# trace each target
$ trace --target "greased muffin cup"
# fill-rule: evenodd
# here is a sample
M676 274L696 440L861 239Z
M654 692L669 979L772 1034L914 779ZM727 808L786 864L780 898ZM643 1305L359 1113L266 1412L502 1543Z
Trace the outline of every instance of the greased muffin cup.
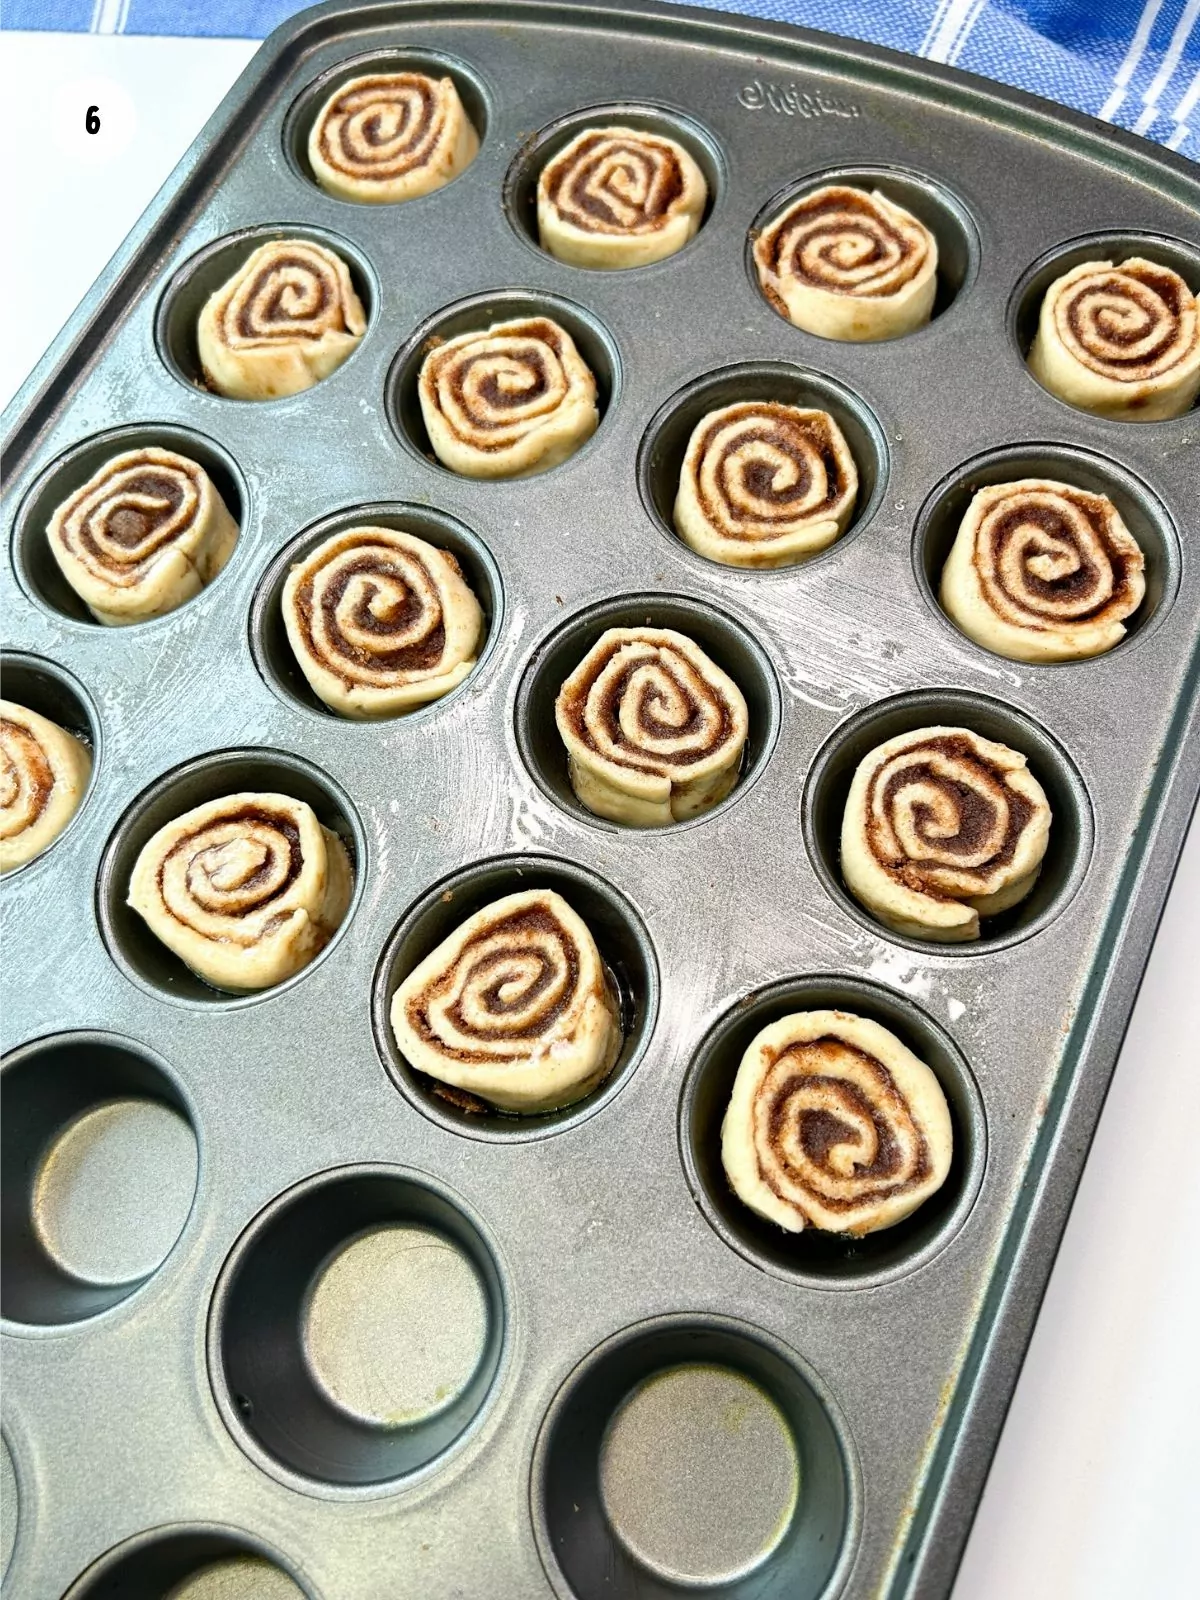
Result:
M767 23L642 4L358 8L338 2L286 24L247 72L6 421L3 696L57 725L91 754L80 805L53 844L4 876L3 1283L5 1589L21 1596L474 1596L856 1600L945 1595L1095 1121L1200 778L1192 689L1200 568L1186 552L1192 412L1137 423L1083 409L1046 388L1029 358L1050 286L1090 262L1148 262L1200 291L1196 174L1173 154L948 70ZM50 542L52 520L118 458L193 462L238 528L223 562L181 545L197 581L131 617L73 587ZM935 241L936 273L914 264L911 327L856 342L781 317L755 266L756 248L798 201L851 190ZM655 173L616 145L672 141L704 176L666 255L563 261L538 238L538 177L587 144L573 181L650 220ZM274 332L309 315L317 360L267 400L234 399L205 377L204 306L257 258L245 307L277 391ZM434 104L355 98L414 79L452 86L463 116L403 196L323 188L310 146L322 107L335 105L341 151L401 160ZM869 862L979 935L946 942L861 900L843 833L856 772L886 747L877 808L858 816ZM139 474L76 532L129 568L172 520L174 490ZM638 819L589 805L588 759L638 750L674 769ZM202 926L221 968L163 939L129 896L142 852L182 824L171 861L146 857L141 902L164 927ZM323 291L289 257L323 261L346 323L322 344ZM1050 828L983 758L1000 748L1045 798ZM738 1160L735 1085L746 1060L761 1074ZM445 372L446 427L421 409L425 364ZM966 584L942 582L965 523L973 552ZM827 1226L780 1226L780 1189ZM1066 656L1067 615L1108 642ZM711 537L678 504L687 463ZM939 862L895 859L886 830ZM283 959L250 971L238 940ZM688 451L721 418L705 465ZM925 766L897 748L934 737Z

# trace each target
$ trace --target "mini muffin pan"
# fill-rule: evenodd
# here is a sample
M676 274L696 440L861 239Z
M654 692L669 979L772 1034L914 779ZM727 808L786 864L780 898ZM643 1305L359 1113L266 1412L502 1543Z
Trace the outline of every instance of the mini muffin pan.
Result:
M96 762L83 808L50 851L4 880L3 1458L7 1591L19 1600L221 1594L359 1600L907 1597L947 1594L1097 1118L1200 781L1195 523L1200 413L1146 426L1099 421L1048 395L1023 366L1039 295L1058 269L1116 248L1166 261L1200 290L1200 181L1180 157L1010 90L868 47L777 25L647 4L416 0L305 12L267 42L18 398L6 420L5 691L89 740ZM857 1241L774 1230L734 1200L720 1166L720 1121L740 1055L759 1028L790 1010L830 1005L880 1020L927 1060L945 1090L957 1142L945 1188L899 1227ZM490 898L537 886L559 890L590 923L622 1009L626 1045L610 1079L574 1108L516 1120L442 1097L396 1053L386 1020L396 986L448 931ZM838 873L839 817L856 759L893 733L948 720L1024 750L1055 807L1050 855L1034 895L953 948L892 936L847 896ZM352 911L318 961L275 990L234 998L206 988L124 904L131 862L154 829L186 807L241 787L286 789L342 836L357 868ZM475 671L453 694L402 721L350 724L319 705L290 657L279 602L289 560L355 519L408 528L454 552L481 598L488 634ZM958 634L936 605L937 574L973 487L1034 471L1111 492L1147 554L1147 601L1109 656L1050 668L1001 660ZM690 632L743 689L751 728L739 787L710 815L661 831L628 831L579 808L552 720L556 688L606 626L646 622ZM674 481L690 429L708 407L758 395L829 408L859 461L861 500L847 535L806 566L734 572L693 554L671 530ZM243 527L233 559L209 589L172 614L120 630L96 626L63 583L44 543L48 515L110 452L155 442L204 463ZM597 374L602 421L565 464L527 481L468 482L431 461L414 387L426 340L527 312L563 321ZM792 328L761 295L749 266L753 231L801 189L835 178L880 187L938 234L944 271L932 323L885 345L834 344ZM370 322L353 358L307 393L256 405L200 388L193 330L202 299L264 239L284 234L325 242L347 260ZM675 258L616 274L561 265L538 248L531 204L539 165L593 118L678 136L707 172L711 202L699 234ZM326 197L306 169L305 135L322 97L355 72L394 64L452 75L483 138L477 159L446 188L396 207Z

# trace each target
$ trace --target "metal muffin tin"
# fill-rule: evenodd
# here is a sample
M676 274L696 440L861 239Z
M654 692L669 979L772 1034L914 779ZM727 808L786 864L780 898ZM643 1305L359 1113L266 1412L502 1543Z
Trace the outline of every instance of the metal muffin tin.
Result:
M868 47L770 24L644 4L430 2L320 7L288 23L264 46L10 410L3 591L6 691L91 737L98 759L87 802L59 843L5 882L4 1473L20 1503L6 1590L17 1598L157 1596L208 1560L271 1557L312 1600L678 1596L931 1596L948 1591L1106 1088L1198 787L1196 502L1200 416L1134 427L1084 416L1042 391L1021 360L1040 292L1057 270L1112 241L1173 263L1200 289L1200 182L1182 159L1020 94ZM716 1133L738 1054L757 1027L791 1007L832 1001L881 1019L925 1055L945 1086L956 1126L956 1163L944 1191L903 1225L855 1244L762 1228L724 1188ZM384 1028L388 996L408 965L487 897L534 884L556 884L591 922L624 1002L628 1044L613 1076L588 1103L526 1122L463 1112L407 1070ZM1026 750L1056 809L1051 851L1038 891L973 946L945 949L892 937L850 902L837 879L836 827L854 758L889 733L948 718ZM198 800L246 784L306 797L355 852L352 914L318 962L279 989L234 1001L194 981L123 906L129 863L152 827ZM287 556L367 506L457 551L490 617L485 657L458 692L402 721L355 726L314 703L282 644L277 601ZM635 617L685 625L738 680L750 701L752 738L742 783L710 817L661 832L621 831L578 810L548 716L556 686L605 623ZM932 600L936 573L970 484L1043 468L1113 492L1148 554L1149 593L1136 628L1108 657L1068 666L1031 667L990 656L954 631ZM740 574L697 558L670 532L670 501L688 427L706 404L759 393L817 399L843 420L864 480L849 534L806 567ZM236 555L215 583L177 613L124 630L94 626L57 575L43 542L47 514L109 451L150 440L182 447L210 468L243 524ZM595 438L559 469L523 482L471 483L430 462L411 393L421 341L529 307L566 321L598 374L604 417ZM930 327L886 345L830 344L787 325L747 273L748 230L820 173L878 185L924 216L943 246L942 298ZM235 404L199 389L191 328L203 296L270 232L327 240L349 261L371 320L360 349L313 391L269 404ZM536 248L529 205L536 169L596 109L678 135L708 171L713 203L697 239L667 262L613 275L561 266ZM394 208L327 198L305 174L303 138L321 96L359 66L385 59L452 73L484 138L479 158L446 189ZM424 1267L386 1269L417 1329L447 1320L469 1349L456 1383L398 1424L314 1356L312 1275L330 1251L384 1223L405 1224ZM795 1438L798 1508L764 1535L761 1473L720 1486L698 1376L688 1408L620 1407L640 1381L678 1363L731 1365L759 1386L749 1425ZM71 1212L73 1118L130 1095L151 1113L90 1210ZM663 1453L723 1502L687 1584L671 1566ZM368 1340L391 1338L369 1261L318 1314L336 1366L341 1322L360 1307ZM45 1249L46 1205L64 1210L94 1282ZM626 1473L619 1516L603 1512L616 1434ZM437 1376L410 1347L400 1386Z

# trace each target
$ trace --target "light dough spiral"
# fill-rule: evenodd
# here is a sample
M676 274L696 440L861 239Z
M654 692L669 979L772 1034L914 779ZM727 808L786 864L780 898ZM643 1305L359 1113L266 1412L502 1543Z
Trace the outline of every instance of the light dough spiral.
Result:
M580 803L597 815L635 826L663 825L697 815L725 798L735 785L748 732L748 710L740 688L690 638L673 630L649 627L607 629L562 686L555 707L557 727L568 752L570 781Z
M938 248L935 237L916 217L878 192L871 193L844 185L828 185L807 194L788 207L754 242L754 257L763 291L777 310L797 326L826 338L858 342L885 340L911 331L930 321L937 286Z
M6 699L0 701L0 873L9 871L37 857L61 834L82 803L92 769L92 754L80 740L39 714Z
M340 198L368 203L390 203L410 199L440 188L466 168L480 149L478 134L466 114L452 79L437 80L413 71L361 75L344 84L325 101L309 135L308 154L313 173L322 188Z
M697 232L708 196L704 175L687 150L673 139L624 126L585 129L542 169L536 193L540 244L558 259L578 266L620 270L659 260L678 252Z
M1102 416L1125 421L1155 421L1179 416L1191 408L1200 392L1200 305L1185 281L1172 270L1135 256L1117 266L1110 261L1084 262L1051 284L1042 302L1037 332L1027 358L1031 370L1044 386L1068 403Z
M484 627L483 613L453 556L404 531L367 525L346 530L327 539L292 568L283 592L282 611L292 650L314 692L334 710L353 718L394 717L442 696L463 680L474 666Z
M794 1233L810 1227L859 1237L901 1222L943 1185L951 1163L954 1136L946 1100L934 1072L888 1030L874 1021L833 1009L794 1013L762 1029L743 1055L722 1127L722 1161L732 1189L752 1211Z
M882 744L865 756L854 774L844 814L841 841L841 866L847 888L879 921L904 934L941 943L978 939L981 918L1018 904L1033 888L1046 851L1052 817L1045 793L1029 769L1024 755L960 727L929 727L902 734Z
M164 449L148 447L117 454L54 511L46 531L51 551L66 580L100 622L113 626L134 623L172 611L193 597L223 569L233 552L240 530L207 473L191 459Z
M708 413L692 432L683 463L673 517L678 533L694 550L714 561L739 567L775 568L794 564L828 546L844 532L853 513L858 487L858 470L842 432L829 413L773 402L734 403Z
M128 904L142 916L156 936L197 975L216 988L236 992L258 991L279 983L307 965L323 949L346 916L353 886L353 873L346 847L337 835L322 825L308 804L279 793L240 792L200 805L157 831L140 851L131 876Z
M432 349L424 361L419 376L419 401L430 441L439 460L457 473L476 478L515 478L541 473L571 456L595 431L599 422L595 380L567 331L549 318L533 317L495 324L490 329L464 334Z
M1123 620L1137 610L1145 593L1144 555L1109 497L1050 480L1026 479L979 489L971 501L942 574L939 599L945 611L970 638L1008 658L1036 662L1064 661L1094 656L1112 648L1126 635Z
M233 276L209 297L200 314L197 330L198 351L205 376L216 392L234 399L263 400L294 394L309 388L339 367L357 347L366 329L366 317L345 262L330 249L304 240L278 240L259 246Z
M623 1044L618 1005L590 930L564 899L554 891L535 889L505 896L472 915L408 976L392 998L391 1021L398 1048L413 1068L509 1111L530 1113L570 1105L591 1092L613 1069Z

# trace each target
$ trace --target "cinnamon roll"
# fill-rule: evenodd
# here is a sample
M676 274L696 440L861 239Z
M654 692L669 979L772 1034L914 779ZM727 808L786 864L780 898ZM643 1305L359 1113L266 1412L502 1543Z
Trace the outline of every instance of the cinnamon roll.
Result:
M842 432L829 413L768 401L734 403L708 413L693 430L685 455L674 512L675 527L686 543L706 558L732 566L770 568L792 565L827 547L844 532L853 513L858 487L857 467Z
M949 1172L953 1150L952 1124L945 1097L934 1072L887 1029L871 1020L832 1009L792 1013L760 1031L744 1054L722 1126L722 1161L732 1189L753 1212L793 1233L809 1227L857 1237L900 1223L941 1187Z
M1029 368L1047 389L1072 405L1104 417L1128 421L1154 421L1180 416L1192 407L1200 393L1200 305L1184 279L1170 269L1135 256L1117 266L1110 261L1086 261L1052 283L1042 302L1037 332L1028 355Z
M261 990L283 981L307 965L327 944L345 917L352 893L353 873L346 847L337 835L322 825L309 805L282 794L241 792L202 804L157 831L140 851L131 876L128 904L143 917L154 934L199 977L216 988L237 993Z
M542 169L537 188L537 214L540 243L556 259L578 266L605 269L636 267L668 257L682 248L697 233L707 200L707 185L703 173L685 147L670 138L620 125L585 129Z
M1038 662L1066 661L1098 655L1112 648L1125 636L1124 620L1139 608L1145 593L1144 555L1109 497L1050 480L1026 479L980 489L972 499L942 573L940 596L942 607L962 631L981 645L1011 659Z
M292 568L283 592L282 609L288 637L299 664L314 692L333 710L352 718L394 717L446 694L466 677L475 664L484 628L483 611L453 556L408 533L384 527L354 527L326 539Z
M754 257L762 290L776 310L801 329L830 339L858 342L886 340L909 332L929 322L937 290L938 248L934 235L914 216L882 194L837 184L817 189L791 204L754 242Z
M99 622L112 626L137 622L168 613L196 595L227 565L240 530L207 473L191 459L164 449L145 446L113 456L52 514L47 533L50 549L65 578Z
M847 888L879 921L905 935L940 942L959 942L979 938L981 918L1012 908L1033 889L1047 848L1052 817L1046 795L1020 753L964 728L933 727L914 730L884 742L864 758L854 774L844 814L841 838L841 868Z
M438 80L416 72L363 74L343 84L326 100L316 118L308 140L308 158L319 186L339 198L366 203L392 203L414 198L444 186L465 169L479 151L479 136L466 114L452 79Z
M488 329L467 333L433 348L422 363L419 379L419 400L429 439L439 460L454 471L474 478L514 478L538 474L570 457L596 430L599 420L595 379L566 330L547 317L529 317L496 324Z
M80 740L43 716L6 699L0 700L0 872L7 872L39 856L61 834L82 803L92 769L92 754Z
M200 314L197 330L198 352L207 381L217 393L234 399L261 400L291 395L310 388L341 365L359 344L366 330L366 316L345 262L330 249L304 240L276 240L257 247L238 271L207 300Z
M736 784L748 731L748 711L741 689L690 638L671 629L648 627L607 629L562 686L556 701L556 723L568 753L570 781L580 803L596 815L634 826L660 826L695 816L721 802Z
M427 956L398 989L391 1004L391 1022L398 1047L412 1068L508 1111L530 1113L567 1106L586 1096L606 1078L619 1056L623 1040L617 1001L590 929L559 894L542 888L507 895L477 912Z

